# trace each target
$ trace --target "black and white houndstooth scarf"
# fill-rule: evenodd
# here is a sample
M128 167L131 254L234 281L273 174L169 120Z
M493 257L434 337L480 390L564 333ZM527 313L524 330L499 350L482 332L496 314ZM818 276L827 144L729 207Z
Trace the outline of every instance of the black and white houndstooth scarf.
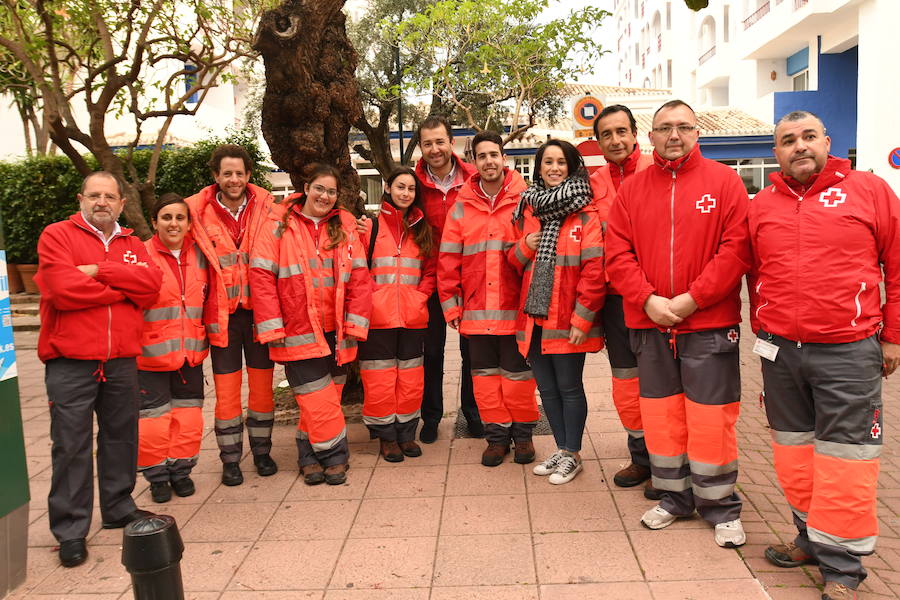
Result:
M533 265L532 278L523 312L531 316L544 318L548 316L553 288L559 231L563 220L569 215L587 206L592 200L592 192L587 174L583 169L554 187L547 188L540 177L523 193L512 218L516 222L523 214L525 205L531 206L534 216L541 222L541 235Z

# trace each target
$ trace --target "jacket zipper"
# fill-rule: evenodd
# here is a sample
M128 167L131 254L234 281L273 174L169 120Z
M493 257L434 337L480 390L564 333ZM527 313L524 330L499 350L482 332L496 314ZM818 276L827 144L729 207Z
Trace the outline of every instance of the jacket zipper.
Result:
M671 297L675 297L675 280L674 257L675 214L675 190L676 174L673 169L672 176L670 202L671 230L670 233L670 275Z
M861 309L860 296L862 292L866 290L866 282L860 282L860 288L855 296L854 301L856 308L856 313L854 317L850 323L852 327L857 327L857 320L861 315Z
M181 328L181 346L184 358L187 357L185 342L185 321L187 317L186 312L185 283L180 262L185 250L183 247L180 256L176 261L176 271L179 279L181 296L181 316L180 320Z
M800 272L800 265L799 261L800 253L800 235L799 228L800 228L799 217L798 216L797 225L797 246L795 254L795 268L796 276L795 281L799 282ZM797 198L797 202L795 208L795 214L799 215L804 196L796 193L794 190L789 187L788 188ZM796 329L798 337L800 337L799 316L796 312L800 309L795 308L795 321L797 325ZM802 347L802 342L798 340L797 345L798 349Z

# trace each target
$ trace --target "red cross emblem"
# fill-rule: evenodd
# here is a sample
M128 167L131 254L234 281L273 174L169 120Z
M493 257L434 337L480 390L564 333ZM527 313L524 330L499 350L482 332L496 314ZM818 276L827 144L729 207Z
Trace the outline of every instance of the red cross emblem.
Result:
M871 436L876 439L880 437L881 431L881 429L878 423L876 423L878 422L874 423L871 429Z
M706 194L697 201L695 206L700 212L705 214L710 213L712 209L716 208L716 199L709 194Z
M570 231L569 236L576 242L580 242L581 240L582 229L581 225L575 225Z
M819 195L819 201L826 207L831 208L835 207L845 202L847 196L838 188L830 188Z
M727 334L727 339L732 343L737 343L739 339L739 335L735 329L730 329Z
M138 256L129 250L124 253L123 258L123 262L131 264L137 264L138 260Z

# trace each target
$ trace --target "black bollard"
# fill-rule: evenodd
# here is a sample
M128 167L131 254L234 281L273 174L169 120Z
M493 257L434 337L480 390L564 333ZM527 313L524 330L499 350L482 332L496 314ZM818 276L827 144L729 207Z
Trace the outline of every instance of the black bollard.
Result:
M153 515L132 522L125 527L122 554L122 562L132 579L133 593L135 600L184 600L184 594L180 563L183 554L184 546L174 518L168 515Z

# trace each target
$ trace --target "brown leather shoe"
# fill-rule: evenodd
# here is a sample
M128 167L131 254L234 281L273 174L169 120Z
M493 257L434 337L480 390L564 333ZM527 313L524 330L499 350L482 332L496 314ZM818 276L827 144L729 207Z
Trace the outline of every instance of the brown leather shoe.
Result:
M649 467L632 463L615 474L613 480L615 484L620 487L633 487L642 483L651 477L651 472Z
M845 585L832 581L826 581L821 599L822 600L856 600L857 596L856 591L845 586Z
M395 463L404 461L404 454L397 442L393 440L389 441L382 439L380 441L380 454L385 461Z
M411 441L399 442L399 447L402 452L402 454L408 457L419 457L423 454L421 448L415 441L409 440Z
M764 553L767 560L774 565L784 568L790 568L800 566L804 564L817 564L817 561L811 556L806 553L793 542L769 546Z
M503 461L505 456L509 453L510 449L508 445L494 444L489 444L482 455L482 465L490 467L494 467L500 465Z
M345 462L344 464L332 465L325 468L324 473L325 482L330 485L340 485L346 482L346 472L350 466Z
M535 449L532 439L526 440L516 440L515 443L514 462L518 464L529 464L535 460Z
M316 463L313 464L301 466L301 472L303 476L305 485L317 485L323 483L325 480L324 470L320 464Z

